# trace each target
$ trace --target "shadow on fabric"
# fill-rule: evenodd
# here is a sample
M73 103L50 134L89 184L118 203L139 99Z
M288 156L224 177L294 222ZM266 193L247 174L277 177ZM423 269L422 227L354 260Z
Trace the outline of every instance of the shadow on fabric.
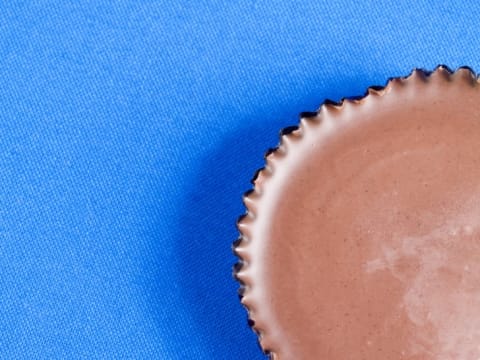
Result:
M275 144L278 124L263 122L251 127L239 130L227 138L211 153L206 155L199 167L197 177L192 180L190 191L186 196L183 211L180 217L178 252L182 258L179 276L184 286L182 290L191 311L191 315L203 331L202 335L211 348L209 359L265 359L256 340L256 336L248 325L246 312L240 304L237 293L238 285L232 276L232 267L236 260L231 251L231 245L238 235L235 224L236 218L245 212L241 199L242 194L251 187L250 180L255 170L263 165L263 154L270 144L265 141L267 137Z

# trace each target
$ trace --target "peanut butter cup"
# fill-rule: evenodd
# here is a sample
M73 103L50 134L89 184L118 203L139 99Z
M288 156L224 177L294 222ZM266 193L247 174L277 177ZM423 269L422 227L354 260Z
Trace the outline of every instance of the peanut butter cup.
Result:
M240 260L234 274L241 284L241 300L247 309L263 350L276 360L361 360L480 360L480 86L475 74L468 67L452 72L443 66L430 73L416 69L408 77L391 79L385 87L370 88L364 97L323 104L318 112L302 115L299 126L283 134L278 148L266 155L266 165L253 180L254 188L243 197L248 212L237 222L241 237L233 248Z

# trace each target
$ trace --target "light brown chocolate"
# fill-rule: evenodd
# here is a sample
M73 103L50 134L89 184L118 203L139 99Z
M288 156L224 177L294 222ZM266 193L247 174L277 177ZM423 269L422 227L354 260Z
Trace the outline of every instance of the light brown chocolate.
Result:
M430 75L415 70L409 77L390 81L384 89L372 90L361 100L346 100L338 105L323 105L317 115L303 118L298 129L282 137L279 148L267 157L266 166L256 177L253 191L243 198L249 213L237 224L242 235L234 250L243 262L235 274L244 286L242 302L247 308L263 347L276 360L362 360L480 360L480 87L476 77L469 69L461 69L452 74L441 66Z

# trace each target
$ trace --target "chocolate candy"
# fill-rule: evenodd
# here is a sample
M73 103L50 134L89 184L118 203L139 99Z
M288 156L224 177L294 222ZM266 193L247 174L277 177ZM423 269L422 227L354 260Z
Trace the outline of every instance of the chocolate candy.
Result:
M247 308L263 349L277 360L325 359L414 360L480 360L480 85L471 70L462 68L453 73L440 66L432 73L416 70L409 77L392 79L384 88L371 88L363 98L324 104L317 113L303 115L297 129L283 135L278 148L266 157L266 165L254 181L254 189L243 198L249 212L237 223L242 236L233 249L241 260L234 273L242 285L242 302Z

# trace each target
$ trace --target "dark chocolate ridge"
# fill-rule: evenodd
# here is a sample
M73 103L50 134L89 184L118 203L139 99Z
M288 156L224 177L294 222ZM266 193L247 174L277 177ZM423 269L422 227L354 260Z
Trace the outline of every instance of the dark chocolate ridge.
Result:
M472 86L479 85L479 75L471 68L467 66L462 66L454 70L443 64L437 66L431 71L415 67L407 76L393 77L389 78L383 86L376 85L368 87L364 94L360 96L343 97L339 102L326 99L315 112L302 112L299 116L299 124L287 127L280 131L278 146L268 149L264 155L265 166L256 171L251 181L253 187L243 194L243 202L246 209L245 213L239 217L236 223L240 235L232 245L232 250L238 261L233 267L233 277L240 285L238 291L240 300L247 312L249 326L257 335L258 344L265 355L272 359L278 360L275 349L262 346L262 339L268 331L256 327L254 316L251 315L249 303L242 300L247 292L250 284L239 276L240 272L248 267L248 261L245 256L237 251L243 242L251 239L247 239L246 230L251 226L255 219L254 204L261 200L261 191L257 190L256 182L259 177L269 178L274 175L271 163L272 156L278 155L282 157L286 156L284 143L293 137L298 137L302 135L304 122L319 122L319 117L322 112L330 110L340 111L346 101L360 105L370 96L383 96L392 89L393 84L398 83L404 85L410 81L412 77L416 76L426 81L434 74L444 76L447 81L470 81ZM454 76L459 74L464 76Z

